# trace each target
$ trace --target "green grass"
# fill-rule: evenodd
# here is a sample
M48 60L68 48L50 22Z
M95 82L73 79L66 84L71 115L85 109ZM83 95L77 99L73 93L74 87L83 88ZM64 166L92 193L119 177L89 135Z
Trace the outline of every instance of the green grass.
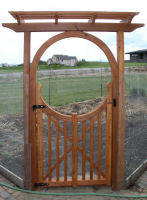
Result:
M110 80L110 76L108 76L102 78L103 80L102 84L103 88L102 89L103 91L101 92L101 81L101 77L80 77L60 78L52 78L50 81L50 89L49 86L49 80L47 79L41 80L40 82L42 85L42 95L46 102L50 104L51 105L56 106L63 105L68 103L82 101L90 99L96 98L102 95L102 96L106 95L106 83Z
M56 64L51 64L50 66L44 63L45 62L40 62L40 64L38 66L38 70L50 70L48 69L54 70L71 69L89 68L105 68L110 67L109 63L107 62L88 62L84 61L86 62L79 62L78 61L77 66L71 67L72 66L67 66ZM19 65L17 66L5 67L1 67L0 69L0 73L10 73L19 72L23 72L23 65ZM125 65L125 67L130 67L134 66L132 67L139 66L147 66L147 63L140 63L130 62L126 62Z
M64 105L68 103L84 101L84 100L93 99L101 96L105 96L107 92L106 83L110 80L110 76L105 76L99 77L96 76L92 77L78 77L58 78L44 79L40 80L42 87L42 95L46 102L54 106ZM19 114L23 113L23 81L14 79L6 78L0 78L0 115L15 114ZM127 74L125 77L125 84L126 88L125 91L126 95L130 95L132 90L140 91L142 89L144 90L144 94L147 95L147 75L143 74ZM100 89L102 85L102 90Z

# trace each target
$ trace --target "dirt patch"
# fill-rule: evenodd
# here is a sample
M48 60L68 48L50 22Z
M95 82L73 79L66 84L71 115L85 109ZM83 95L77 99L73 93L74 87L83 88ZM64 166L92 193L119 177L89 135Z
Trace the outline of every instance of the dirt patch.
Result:
M72 103L64 106L54 107L52 108L59 112L63 114L71 115L72 113L83 114L87 113L91 111L99 105L104 99L103 97L99 97L101 98L97 98L92 100L83 101L83 102Z
M129 175L146 159L147 149L147 107L147 97L131 96L133 97L126 97L126 104L125 108L126 112L125 131L125 178ZM19 176L23 178L24 174L24 168L23 131L23 115L10 115L8 116L0 116L0 164L7 168ZM103 99L99 98L94 100L89 101L85 101L81 103L76 103L56 108L54 109L60 112L65 114L69 114L72 112L76 112L79 114L87 113L97 106ZM68 125L69 134L71 134L71 124ZM64 146L64 142L61 142L61 154ZM56 142L55 135L52 141L55 145ZM80 133L83 128L79 126L78 129ZM87 154L89 153L88 151L89 145L87 145ZM44 135L46 135L46 130L44 130ZM79 142L79 145L82 145L82 142ZM53 131L55 131L55 127L53 127ZM63 135L59 136L63 139ZM91 138L87 138L88 141ZM81 158L79 155L79 161ZM46 152L44 155L48 154ZM71 145L70 143L67 145ZM62 127L62 121L61 124ZM54 158L55 154L54 152ZM54 161L55 162L55 157Z

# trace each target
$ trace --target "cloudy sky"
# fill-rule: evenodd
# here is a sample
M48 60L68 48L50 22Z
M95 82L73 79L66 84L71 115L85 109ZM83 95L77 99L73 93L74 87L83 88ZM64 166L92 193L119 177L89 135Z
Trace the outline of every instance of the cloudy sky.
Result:
M146 0L139 0L141 1L133 0L71 0L27 0L23 1L19 0L4 0L0 8L0 23L12 23L16 21L9 15L8 11L125 11L140 12L140 14L133 19L133 23L142 23L146 24L147 18L147 13ZM106 59L104 54L93 44L88 41L81 39L75 38L73 39L66 39L55 44L47 50L41 59L46 60L54 54L66 54L76 56L80 59L84 58L87 60L97 60L102 61ZM23 33L16 33L4 27L0 26L0 63L18 64L23 63ZM125 33L125 52L147 48L147 27L145 26L142 28L138 29L133 32L129 33ZM51 37L56 33L32 33L31 38L31 60L40 46L44 42ZM91 34L95 35L101 39L106 43L116 56L116 33L95 33L91 32ZM128 59L127 55L125 58Z

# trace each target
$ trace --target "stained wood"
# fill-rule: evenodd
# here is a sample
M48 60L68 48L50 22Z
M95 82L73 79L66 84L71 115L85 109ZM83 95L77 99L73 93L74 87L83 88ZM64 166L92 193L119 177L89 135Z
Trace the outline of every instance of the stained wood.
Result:
M101 114L103 113L99 113L98 116L98 177L100 180L101 172Z
M56 120L56 178L58 182L59 180L59 122L60 121Z
M49 181L51 181L52 177L51 171L51 167L52 153L51 148L52 150L52 146L51 137L52 139L51 134L51 117L52 116L48 115L48 162L49 176L48 174L49 178Z
M86 134L85 136L86 132L86 123L87 122L83 121L82 126L82 146L83 150L82 159L82 179L85 180L85 155L86 141Z
M92 118L90 121L90 180L93 180L93 127L94 123Z
M85 180L87 181L79 180L78 182L78 186L89 186L98 185L102 185L106 184L106 180L107 179L103 178L100 180ZM43 182L48 184L48 186L44 186L45 187L55 187L68 186L72 186L72 180L67 181L61 180L58 182L55 180L50 181L52 182L45 181ZM41 187L42 189L43 187L43 186Z
M107 97L107 101L106 118L106 145L105 150L106 148L105 153L105 168L107 181L107 185L111 185L111 161L112 145L112 83L107 83L107 91L108 89Z
M119 32L117 31L131 32L138 28L142 27L145 25L143 24L137 24L119 23L93 23L95 24L89 23L57 23L59 24L51 23L24 23L20 24L14 23L3 23L2 26L6 27L13 30L13 31L18 32L51 32L70 31L89 31L112 32Z
M118 32L117 35L117 53L118 71L117 76L114 81L118 84L115 85L115 91L113 87L113 94L116 98L117 103L116 107L113 107L113 122L112 149L112 189L115 190L119 190L123 187L124 171L124 33L122 32Z
M72 181L73 181L72 185L73 187L77 187L77 115L78 114L74 113L72 115L72 142L73 140L72 145Z
M43 181L43 116L42 111L43 110L39 109L37 111L37 147L38 153L37 151L38 157L38 181L41 182ZM41 90L41 86L42 85L38 84L37 89L37 104L40 105L42 104L40 90Z
M29 86L30 68L30 32L25 32L24 35L24 60L23 79L23 104L24 122L24 175L25 173L24 180L25 188L27 189L31 189L32 187L32 172L31 151L31 147L29 129L30 124L29 117Z
M92 11L10 11L9 13L17 20L20 18L25 20L28 19L54 19L58 16L59 19L90 19L93 17L95 17L97 19L107 19L122 20L126 20L132 18L140 13L138 12L116 12Z
M68 123L64 122L64 181L67 181L67 166L68 168L67 163L67 124Z

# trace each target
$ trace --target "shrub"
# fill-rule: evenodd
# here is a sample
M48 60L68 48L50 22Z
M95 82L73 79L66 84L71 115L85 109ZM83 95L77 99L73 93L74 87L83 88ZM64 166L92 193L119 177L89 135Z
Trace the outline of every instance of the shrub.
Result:
M77 62L77 66L80 66L86 63L85 59L81 59L83 60Z

